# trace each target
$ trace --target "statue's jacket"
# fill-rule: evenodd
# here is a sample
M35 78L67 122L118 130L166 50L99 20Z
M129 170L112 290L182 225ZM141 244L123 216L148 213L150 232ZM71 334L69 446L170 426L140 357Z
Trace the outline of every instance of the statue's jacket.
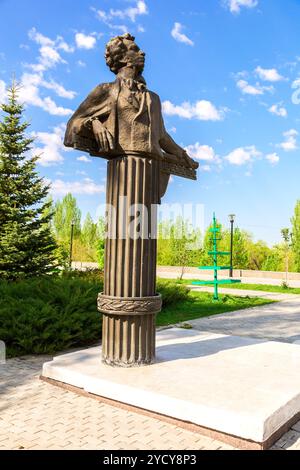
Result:
M153 157L159 158L163 156L162 150L170 154L179 156L183 151L173 140L168 134L165 129L162 115L160 97L156 94L147 90L144 94L145 103L139 114L137 109L134 113L135 117L132 121L130 127L131 133L127 132L125 128L121 131L120 127L124 120L124 116L122 116L121 84L118 78L115 82L98 85L89 95L74 114L68 123L64 142L67 147L71 147L88 152L92 155L110 158L119 155L130 153L130 151L139 152L145 152L153 155ZM110 133L114 140L114 145L115 149L106 154L102 150L100 154L91 128L87 123L94 118L98 118ZM138 131L136 136L132 135L135 126L140 125L143 130L141 139ZM124 114L128 119L128 113ZM126 134L127 138L123 135Z

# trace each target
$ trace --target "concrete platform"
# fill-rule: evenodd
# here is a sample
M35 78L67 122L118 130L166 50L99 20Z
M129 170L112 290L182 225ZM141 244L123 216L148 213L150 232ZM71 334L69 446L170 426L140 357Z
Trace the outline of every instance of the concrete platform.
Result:
M44 364L42 378L73 386L82 391L198 426L202 429L216 431L218 438L228 442L233 442L230 436L237 439L242 447L267 448L276 440L299 418L300 406L300 345L289 344L242 337L173 328L161 331L157 335L157 363L148 367L127 369L113 368L102 364L100 347L92 348L56 357L53 361Z

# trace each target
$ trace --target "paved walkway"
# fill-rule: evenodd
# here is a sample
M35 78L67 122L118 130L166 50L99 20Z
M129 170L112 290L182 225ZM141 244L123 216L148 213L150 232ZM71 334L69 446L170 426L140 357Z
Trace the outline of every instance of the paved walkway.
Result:
M256 296L282 301L260 307L258 307L206 317L188 322L196 329L203 331L209 331L231 335L252 337L257 338L264 338L292 343L300 343L300 296L291 294L283 294L265 293L257 291L243 291L232 289L220 289L220 292L236 295L245 295ZM210 288L197 288L197 290L210 290Z
M6 365L0 365L0 450L9 449L55 449L138 450L170 450L233 449L230 446L164 422L132 412L113 407L90 398L83 397L39 380L42 364L53 358L45 357L18 359L9 360Z
M39 450L43 449L124 450L234 450L232 447L223 443L177 427L149 417L103 404L91 398L86 398L43 382L39 380L42 364L52 358L48 356L40 357L17 359L9 360L6 365L0 365L0 450L16 449L28 449ZM300 421L277 442L273 449L300 449Z

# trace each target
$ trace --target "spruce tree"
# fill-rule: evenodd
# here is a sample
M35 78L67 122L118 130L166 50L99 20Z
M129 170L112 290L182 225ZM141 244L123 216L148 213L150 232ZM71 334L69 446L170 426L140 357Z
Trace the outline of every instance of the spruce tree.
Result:
M18 86L13 82L7 92L7 103L0 105L0 108L4 114L0 120L0 279L14 280L42 275L52 271L55 264L54 252L56 245L51 233L50 222L52 215L49 210L51 203L46 201L49 187L39 175L36 168L38 157L28 155L34 140L25 135L30 123L23 121L24 106L18 102Z

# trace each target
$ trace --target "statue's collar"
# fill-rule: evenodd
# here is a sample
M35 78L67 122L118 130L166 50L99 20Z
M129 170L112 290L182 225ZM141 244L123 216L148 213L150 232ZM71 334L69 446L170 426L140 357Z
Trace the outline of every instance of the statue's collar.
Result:
M131 80L134 82L145 85L146 87L146 82L143 76L141 75L136 76L133 69L129 68L124 68L120 70L120 71L117 75L117 79L121 82L124 80Z

